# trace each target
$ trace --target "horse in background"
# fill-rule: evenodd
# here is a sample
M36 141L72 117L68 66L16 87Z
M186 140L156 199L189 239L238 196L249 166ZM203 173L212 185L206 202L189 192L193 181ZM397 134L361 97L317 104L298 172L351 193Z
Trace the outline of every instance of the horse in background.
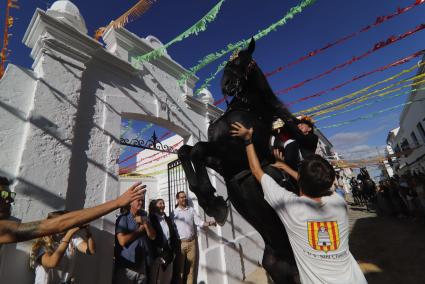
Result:
M285 106L275 96L264 75L252 57L256 42L252 39L247 49L239 51L226 64L221 82L222 91L224 95L233 97L224 114L211 123L208 129L208 142L198 142L193 146L185 145L180 148L178 153L189 184L190 189L197 197L200 205L208 215L214 217L219 224L224 224L227 218L228 210L227 202L223 197L215 195L215 190L210 181L206 167L213 169L223 177L227 186L228 197L236 210L257 230L264 240L265 247L262 264L275 283L294 283L294 274L297 270L293 254L286 231L283 224L274 210L265 200L261 186L252 175L249 166L243 141L230 135L231 124L238 121L248 128L252 127L255 129L252 141L255 146L259 159L266 173L273 177L280 184L291 190L290 180L280 171L269 165L275 161L270 146L270 140L272 133L272 123L277 118L287 121L295 119Z
M366 167L362 167L364 168L360 168L360 172L357 177L357 179L361 181L360 188L361 199L366 206L367 211L371 210L370 209L370 205L373 200L375 196L376 190L376 185L375 183L370 176L369 172L367 171Z

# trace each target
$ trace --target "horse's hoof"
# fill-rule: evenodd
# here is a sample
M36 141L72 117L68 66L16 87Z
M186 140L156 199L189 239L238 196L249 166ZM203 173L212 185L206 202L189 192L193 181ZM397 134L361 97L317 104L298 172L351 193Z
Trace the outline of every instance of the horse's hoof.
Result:
M227 203L223 198L223 197L220 196L215 198L213 207L212 218L213 216L218 225L222 226L226 223L229 212L229 207Z

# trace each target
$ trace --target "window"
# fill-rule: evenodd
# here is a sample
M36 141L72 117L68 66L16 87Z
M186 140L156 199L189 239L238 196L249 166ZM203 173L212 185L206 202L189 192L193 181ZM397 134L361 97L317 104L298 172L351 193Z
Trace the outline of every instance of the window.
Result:
M395 148L394 146L394 151L395 153L399 153L400 152L400 148L398 144L396 144Z
M425 131L421 123L419 122L417 125L418 132L419 132L422 138L423 142L425 142Z
M400 145L402 150L404 151L410 149L410 147L409 143L405 137L402 141L401 145Z
M411 138L413 142L414 146L418 146L419 144L419 142L415 133L415 132L412 131L410 135Z

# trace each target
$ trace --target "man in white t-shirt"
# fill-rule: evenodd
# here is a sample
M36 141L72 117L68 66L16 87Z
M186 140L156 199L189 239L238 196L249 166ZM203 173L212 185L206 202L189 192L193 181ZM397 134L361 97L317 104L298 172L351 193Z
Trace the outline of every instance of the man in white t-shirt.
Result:
M349 224L346 204L342 198L330 190L335 178L335 173L332 166L322 157L315 155L301 162L298 173L282 162L276 163L275 166L285 171L297 180L300 188L300 197L280 186L268 175L264 173L261 167L252 142L253 129L246 129L241 123L233 123L231 134L244 139L250 167L253 175L261 183L264 193L264 198L275 210L284 224L293 250L300 275L300 279L303 284L309 283L344 284L363 284L367 282L359 266L350 252L348 243L349 235Z

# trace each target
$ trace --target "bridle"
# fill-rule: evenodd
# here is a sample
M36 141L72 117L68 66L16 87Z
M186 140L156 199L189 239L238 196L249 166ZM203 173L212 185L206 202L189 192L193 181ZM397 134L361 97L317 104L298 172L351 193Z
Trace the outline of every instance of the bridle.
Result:
M247 81L248 79L249 74L255 69L257 65L254 59L251 59L250 63L246 66L242 77ZM246 97L242 97L238 95L240 94L236 94L233 96L242 102L247 104L248 103L248 99ZM237 58L239 56L235 55L237 56L232 55L230 62L231 62ZM228 107L229 105L229 103L227 101L227 97L226 95L226 101ZM230 71L234 74L236 74L236 72L232 70ZM240 84L240 82L239 78L236 80L239 81L238 83Z

